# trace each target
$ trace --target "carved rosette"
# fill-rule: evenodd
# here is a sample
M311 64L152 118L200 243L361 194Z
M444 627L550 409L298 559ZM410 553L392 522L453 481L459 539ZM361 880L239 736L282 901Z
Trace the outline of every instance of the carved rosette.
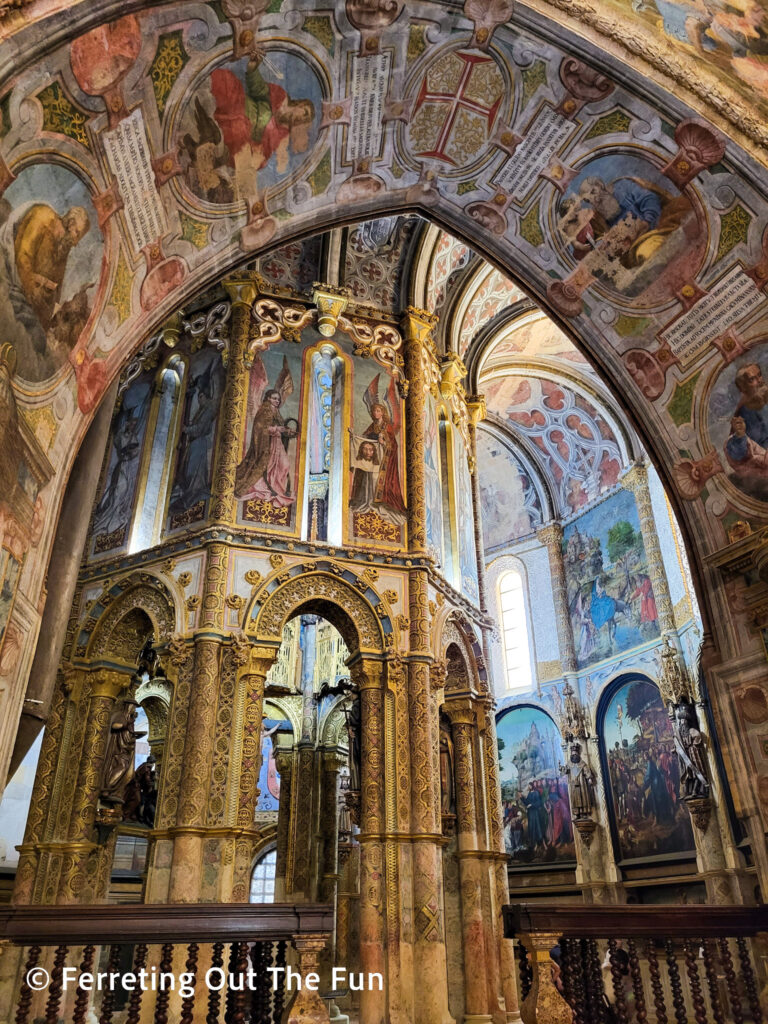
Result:
M642 536L646 552L653 591L659 617L659 626L662 632L672 632L676 629L670 594L652 508L647 469L644 463L636 462L624 476L621 481L622 486L633 493L635 497Z

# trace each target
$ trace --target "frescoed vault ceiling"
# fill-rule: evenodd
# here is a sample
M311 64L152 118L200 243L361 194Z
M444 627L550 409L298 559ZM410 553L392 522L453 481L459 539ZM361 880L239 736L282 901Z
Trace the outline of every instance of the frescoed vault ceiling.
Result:
M687 44L658 35L647 57L669 72L653 82L596 46L598 10L580 0L515 9L505 2L320 3L298 0L283 11L263 3L168 3L100 24L101 0L64 9L37 0L2 22L5 38L0 44L0 310L5 328L2 373L11 380L13 450L36 484L14 513L31 641L61 495L75 454L97 405L128 358L173 314L230 271L258 259L265 277L297 265L308 282L315 258L298 240L347 224L418 213L491 262L487 306L467 328L467 344L516 297L528 296L573 337L625 408L669 486L699 560L724 546L737 523L755 531L768 522L764 482L768 435L762 425L768 315L768 176L758 157L738 144L767 131L760 113L739 118L737 24L731 24L732 59L724 52L723 18L700 33L712 60L685 91L671 88ZM504 391L500 415L570 415L548 457L556 464L559 444L590 442L600 454L583 479L599 489L614 460L597 405L577 388L552 375L559 398L535 390L523 403ZM457 310L452 275L467 256L450 245L428 291L449 317ZM607 25L637 25L634 35L608 32L632 49L653 16L618 4ZM761 19L754 10L749 59L760 65ZM709 83L715 127L701 116L700 82ZM362 286L364 258L349 271ZM562 498L574 497L565 471Z

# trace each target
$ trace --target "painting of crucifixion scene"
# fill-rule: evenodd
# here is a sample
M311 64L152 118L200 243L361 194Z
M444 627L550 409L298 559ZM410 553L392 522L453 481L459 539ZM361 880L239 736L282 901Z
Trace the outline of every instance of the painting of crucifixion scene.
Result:
M680 799L680 773L671 723L656 686L648 680L639 679L625 683L612 694L603 719L602 736L607 763L611 794L609 805L612 811L619 858L623 860L687 852L695 848L689 812Z
M561 736L551 719L545 712L530 706L522 706L509 711L499 719L497 728L503 812L503 830L505 849L513 864L531 864L575 860L575 850L571 812L566 778L560 771L563 755Z

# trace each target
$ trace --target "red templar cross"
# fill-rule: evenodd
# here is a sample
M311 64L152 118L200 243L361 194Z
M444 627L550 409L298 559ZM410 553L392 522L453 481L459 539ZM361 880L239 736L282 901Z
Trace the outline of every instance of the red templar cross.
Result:
M459 168L471 162L485 145L490 134L504 93L504 82L498 66L492 58L483 54L460 51L453 51L443 56L430 68L422 81L409 128L410 143L417 155L439 159Z

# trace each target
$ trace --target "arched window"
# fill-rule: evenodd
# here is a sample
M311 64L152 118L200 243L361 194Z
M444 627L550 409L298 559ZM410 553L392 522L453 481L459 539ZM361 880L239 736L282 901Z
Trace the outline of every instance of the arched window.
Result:
M254 865L251 876L249 903L254 904L273 903L275 894L276 848L273 847L261 856Z
M186 365L180 357L174 356L158 376L150 412L148 435L152 442L145 447L140 478L143 482L138 499L129 548L129 553L144 550L159 542L171 480L172 452L175 445L182 404L180 400Z
M530 637L526 607L523 578L520 572L510 569L502 575L499 581L499 603L507 690L529 690L532 684L530 649Z

